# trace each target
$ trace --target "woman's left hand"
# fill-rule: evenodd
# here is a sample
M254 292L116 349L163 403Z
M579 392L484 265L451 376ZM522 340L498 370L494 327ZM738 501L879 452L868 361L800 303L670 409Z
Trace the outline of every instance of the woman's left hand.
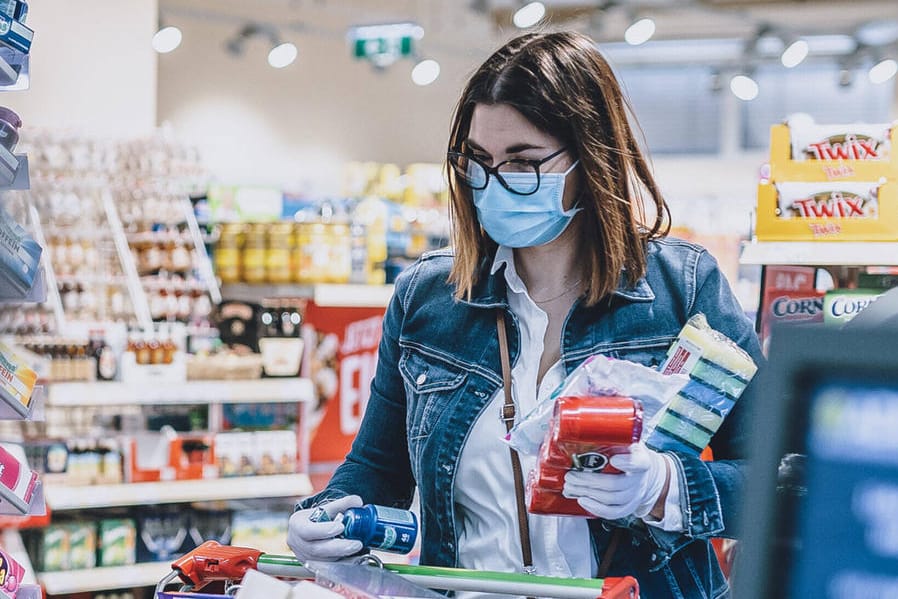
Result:
M610 459L610 464L624 473L619 474L579 471L571 471L566 474L563 495L568 498L575 498L584 509L603 519L614 520L632 515L638 518L646 518L650 513L655 520L663 519L663 499L667 494L670 473L668 460L661 454L649 449L643 443L631 444L629 454L614 455ZM660 504L660 510L656 510L656 504Z

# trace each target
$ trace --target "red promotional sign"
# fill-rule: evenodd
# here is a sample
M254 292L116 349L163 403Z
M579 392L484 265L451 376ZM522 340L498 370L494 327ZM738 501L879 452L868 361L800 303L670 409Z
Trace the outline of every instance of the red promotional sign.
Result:
M328 307L309 302L306 312L306 324L312 331L313 343L309 350L306 375L313 379L319 401L309 411L308 431L310 442L310 473L314 488L318 490L323 487L336 467L341 463L348 452L359 428L370 393L370 385L376 366L378 345L382 334L383 307Z

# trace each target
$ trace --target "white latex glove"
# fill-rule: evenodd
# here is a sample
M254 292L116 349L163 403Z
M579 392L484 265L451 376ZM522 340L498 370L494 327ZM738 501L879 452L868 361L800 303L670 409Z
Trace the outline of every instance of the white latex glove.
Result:
M649 514L663 491L668 478L669 466L667 459L661 454L649 449L642 443L630 445L630 453L615 455L610 458L610 464L624 473L614 474L580 471L569 471L565 476L565 484L562 492L564 497L577 499L582 508L599 517L609 520L619 519L633 515L638 518L644 518Z
M314 522L309 518L316 507L295 512L289 520L287 543L299 560L304 563L311 560L334 561L354 554L360 551L364 545L360 541L337 538L344 530L341 513L350 507L362 507L364 501L357 495L350 495L322 505L331 521Z

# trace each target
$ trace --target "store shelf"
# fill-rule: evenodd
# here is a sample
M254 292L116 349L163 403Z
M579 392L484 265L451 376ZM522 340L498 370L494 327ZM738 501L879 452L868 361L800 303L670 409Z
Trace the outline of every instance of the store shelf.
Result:
M44 573L38 574L38 580L48 595L65 595L77 593L98 591L121 588L128 588L144 586L154 586L171 571L171 562L151 562L126 566L114 567L101 567L89 569Z
M898 265L898 242L750 242L743 244L740 263L750 265L865 266L891 266Z
M55 512L73 510L111 507L226 500L261 499L302 496L312 494L311 482L305 473L246 477L234 477L214 479L83 486L64 486L45 483L44 492L48 506Z
M393 285L329 284L304 285L300 284L291 285L245 284L226 284L221 287L222 298L251 302L258 302L265 298L312 298L319 306L350 307L387 307L393 292Z
M47 405L54 407L102 406L111 405L155 405L196 403L209 404L238 403L290 403L312 401L314 397L314 389L310 379L292 378L285 379L226 380L194 381L140 385L117 382L73 383L55 383L51 385Z

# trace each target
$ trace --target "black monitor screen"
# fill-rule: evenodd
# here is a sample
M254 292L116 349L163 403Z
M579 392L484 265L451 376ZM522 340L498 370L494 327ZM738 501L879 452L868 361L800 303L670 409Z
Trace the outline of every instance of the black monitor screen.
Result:
M778 597L832 599L898 597L898 334L886 330L868 331L829 330L815 327L775 332L762 384L752 396L751 469L746 484L742 542L734 571L734 598L751 599Z
M898 427L898 382L878 382L837 376L826 376L809 387L808 398L805 480L806 493L798 498L796 526L798 535L788 579L791 597L813 597L839 599L858 597L898 597Z

